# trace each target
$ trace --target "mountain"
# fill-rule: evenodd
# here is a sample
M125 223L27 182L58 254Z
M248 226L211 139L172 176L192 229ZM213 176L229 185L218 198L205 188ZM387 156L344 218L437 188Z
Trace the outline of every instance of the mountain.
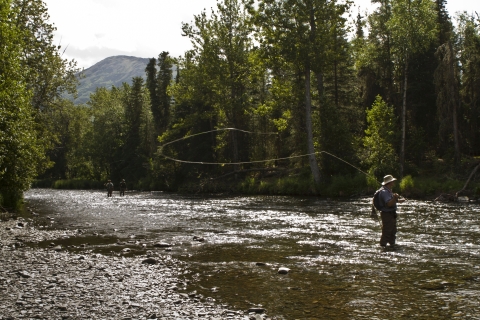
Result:
M79 80L79 85L77 88L78 94L78 98L74 100L74 104L81 104L85 103L89 100L90 94L95 92L96 88L101 87L111 88L113 86L121 86L123 82L131 84L133 77L139 77L146 78L145 69L149 61L149 58L141 58L129 56L113 56L105 59L86 69L82 72L83 76Z

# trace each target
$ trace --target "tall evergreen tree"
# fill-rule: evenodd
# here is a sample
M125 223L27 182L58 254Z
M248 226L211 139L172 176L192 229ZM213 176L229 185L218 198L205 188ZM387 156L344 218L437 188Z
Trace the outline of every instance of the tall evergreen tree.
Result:
M148 90L150 98L151 111L153 115L154 121L154 125L157 136L162 132L162 116L160 103L159 96L157 92L158 87L157 82L157 67L156 69L157 61L155 58L151 58L145 70L146 74L146 87Z
M157 79L156 96L155 103L158 103L158 110L156 110L154 114L157 114L157 118L160 117L162 118L158 120L158 129L165 131L170 123L170 112L171 96L167 90L171 83L173 79L172 77L173 73L172 69L173 65L172 60L168 52L163 51L158 58L158 65L159 69L157 75Z
M124 83L124 89L126 93L124 100L124 105L126 125L126 131L125 144L123 150L123 159L124 163L122 171L122 176L131 181L138 181L141 177L145 176L146 170L144 164L147 159L144 153L141 152L143 141L141 131L143 114L147 108L148 102L148 97L145 91L144 82L143 78L139 77L133 77L131 87Z

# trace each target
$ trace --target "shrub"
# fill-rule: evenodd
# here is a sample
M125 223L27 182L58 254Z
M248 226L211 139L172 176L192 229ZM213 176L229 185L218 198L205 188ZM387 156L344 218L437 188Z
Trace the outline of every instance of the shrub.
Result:
M400 187L400 191L405 194L411 194L412 190L413 192L414 185L414 181L412 177L413 176L407 175L401 181L399 187Z

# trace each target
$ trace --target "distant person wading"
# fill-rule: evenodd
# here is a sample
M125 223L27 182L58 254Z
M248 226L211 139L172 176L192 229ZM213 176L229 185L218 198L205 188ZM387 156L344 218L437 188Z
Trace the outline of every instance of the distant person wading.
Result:
M107 180L109 181L105 184L105 186L107 190L107 197L112 197L112 195L114 187L113 182L112 184L111 180Z
M378 195L377 202L378 200L378 208L381 212L382 228L382 235L380 241L380 245L385 248L387 244L394 248L396 240L397 224L396 220L397 216L397 203L403 202L405 200L400 198L400 197L397 193L393 193L392 189L395 185L396 178L391 175L386 175L382 183L382 187L376 192L376 197Z
M126 187L127 189L125 179L122 179L122 180L119 185L120 189L120 196L124 196L125 195Z

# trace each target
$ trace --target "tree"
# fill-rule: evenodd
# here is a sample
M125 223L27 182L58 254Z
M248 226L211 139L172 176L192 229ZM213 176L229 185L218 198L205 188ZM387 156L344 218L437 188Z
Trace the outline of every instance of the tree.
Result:
M396 104L396 91L394 87L394 62L392 56L392 39L391 30L386 26L391 17L391 0L375 0L374 2L380 4L376 10L368 18L369 33L366 41L360 42L356 47L356 68L361 82L360 87L361 92L362 105L365 109L370 107L376 99L376 96L380 94L387 103Z
M37 110L42 110L45 108L51 107L55 100L62 97L63 92L75 94L78 81L76 75L79 70L76 66L76 62L62 59L60 51L61 47L54 44L53 39L54 33L56 29L49 21L48 9L42 0L13 0L12 5L17 13L11 20L22 32L24 36L21 60L22 66L26 71L28 87L33 92L32 101L33 107Z
M143 78L139 77L133 77L131 87L124 83L124 88L125 93L123 103L125 115L125 122L126 130L125 143L123 147L122 168L121 172L122 176L130 181L138 181L145 176L148 168L147 164L149 161L150 151L152 147L148 144L154 141L151 136L154 133L148 131L153 127L148 123L151 118L148 112L149 102L147 93L144 86Z
M24 46L25 32L14 23L12 17L18 16L18 8L13 6L10 0L0 0L0 127L0 203L8 207L16 207L24 191L28 189L35 176L42 170L42 164L46 163L44 144L37 137L36 126L34 120L34 111L31 105L32 91L28 88L27 73L22 64L22 53Z
M0 46L0 59L2 66L0 67L1 117L1 157L0 164L1 192L4 202L14 206L37 174L41 173L52 164L46 154L58 140L48 118L51 114L52 109L56 107L57 101L65 90L74 94L76 82L75 74L78 70L74 61L69 62L61 58L60 47L53 44L54 26L48 22L49 17L44 3L40 0L2 0L0 3L2 16L0 20L2 31Z
M125 94L124 88L117 88L113 87L109 90L105 88L99 88L91 95L88 104L92 111L92 128L89 139L90 143L88 148L92 163L94 178L98 181L105 181L106 179L119 178L119 170L125 166L125 160L122 153L126 138L126 128L125 111L123 103Z
M155 58L151 58L145 70L146 72L146 87L148 90L150 98L151 111L153 115L154 123L155 130L157 135L160 135L162 131L162 117L159 96L157 92L158 87L157 76L157 67L156 69L157 61Z
M403 72L398 71L403 74L401 119L402 135L400 149L400 176L403 176L405 157L406 131L407 103L407 97L409 65L409 59L414 54L426 50L432 41L436 39L437 33L436 15L434 5L430 0L392 0L392 14L391 18L387 23L387 27L391 32L393 45L392 48L393 56L397 66L403 65Z
M309 156L310 168L316 184L320 184L321 180L320 174L314 148L312 120L312 116L311 81L313 45L316 44L316 28L313 3L309 0L304 3L301 1L274 1L267 0L263 1L258 1L258 8L254 9L254 1L249 2L249 7L254 16L255 22L258 29L259 39L266 56L271 62L270 68L275 70L278 66L278 62L291 63L296 69L295 74L304 79L303 84L303 104L305 108L305 124L307 135L307 141L306 145Z
M441 146L445 146L449 141L448 137L453 135L454 151L454 163L457 167L460 163L461 157L458 118L459 105L460 101L459 96L459 67L457 59L455 55L451 41L447 41L438 48L436 54L439 64L435 73L435 82L437 90L437 116L440 124L438 132Z
M387 172L395 172L398 167L397 165L398 157L395 150L396 138L396 123L394 108L386 103L380 96L377 96L375 102L370 109L366 109L367 123L367 127L363 141L366 152L364 160L369 169L370 173L379 179Z
M203 102L215 109L216 123L221 127L233 127L246 130L248 123L246 112L249 107L248 101L249 73L251 65L249 58L249 53L252 45L250 36L251 30L248 23L245 9L240 0L226 0L217 4L217 10L211 12L209 20L205 12L195 17L194 25L183 24L183 33L190 38L194 47L195 59L202 71L202 84L209 88ZM236 162L248 158L248 140L236 131L232 131L227 134L217 135L217 152L222 152L221 157ZM235 170L239 169L235 165Z
M170 111L171 97L167 90L171 83L173 79L173 70L172 72L173 65L172 60L168 52L163 51L159 56L158 61L158 65L159 69L157 74L156 103L158 103L158 110L155 112L161 116L157 125L161 131L157 131L159 133L166 130L169 124L170 120Z
M47 125L55 134L54 146L46 153L54 165L43 173L39 175L39 179L94 179L92 163L89 150L92 133L92 109L84 105L74 105L70 100L57 100L56 108L48 110L48 116L44 119L48 121Z
M469 153L474 156L479 155L480 145L480 139L478 139L480 132L480 34L480 21L473 16L470 16L465 13L459 16L458 27L459 41L458 46L459 58L461 67L460 72L462 76L461 80L460 95L462 103L461 112L461 118L464 119L462 126L464 134L465 145Z

